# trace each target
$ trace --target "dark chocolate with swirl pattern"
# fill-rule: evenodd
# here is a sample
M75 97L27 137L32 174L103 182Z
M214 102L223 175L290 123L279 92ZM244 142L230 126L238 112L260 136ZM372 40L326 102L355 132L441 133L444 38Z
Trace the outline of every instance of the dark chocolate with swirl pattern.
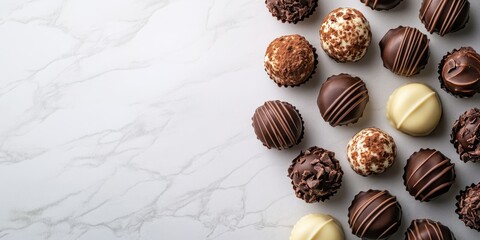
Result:
M472 47L463 47L457 50L455 49L450 53L443 57L443 58L439 65L438 73L442 89L456 97L464 98L471 97L480 91L480 56Z

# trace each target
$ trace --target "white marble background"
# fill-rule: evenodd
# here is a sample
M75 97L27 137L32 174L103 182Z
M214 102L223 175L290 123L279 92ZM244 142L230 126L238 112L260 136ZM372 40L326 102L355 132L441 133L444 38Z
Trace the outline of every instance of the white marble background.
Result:
M373 12L356 0L322 0L315 14L306 21L295 25L282 24L270 16L262 0L0 0L0 239L89 239L287 239L292 226L303 214L320 212L334 215L341 221L348 239L356 239L349 231L346 218L348 204L358 191L370 188L388 189L398 196L404 210L404 223L393 239L403 239L403 233L412 218L429 217L447 224L461 240L479 240L480 234L463 226L454 213L454 197L465 185L479 181L480 165L460 162L448 139L450 126L460 113L471 107L480 105L478 96L471 99L455 99L441 90L436 79L436 65L446 52L465 45L480 49L479 16L480 2L471 0L471 19L466 29L443 38L431 34L431 58L426 70L411 80L396 76L382 67L377 43L386 31L400 24L414 26L426 32L418 18L419 0L407 0L390 12ZM319 50L319 68L313 80L299 88L279 88L269 80L263 69L263 54L269 42L280 35L298 33L307 37L315 46L319 46L318 28L324 15L337 6L353 6L364 12L372 25L373 43L365 59L355 64L337 64ZM438 91L444 104L443 122L430 137L412 138L397 132L389 126L384 116L387 96L397 87L412 81L425 82ZM326 203L306 204L294 196L286 172L292 158L313 144L335 151L345 171L344 185L336 196ZM327 76L345 72L363 77L370 91L371 101L362 120L354 126L332 128L321 119L315 102L320 84ZM404 189L401 177L405 159L421 147L437 148L452 158L457 170L457 182L448 194L430 203L416 202ZM306 136L301 145L286 151L267 150L255 139L250 119L256 107L271 99L287 100L298 107L306 122ZM354 174L346 161L345 146L354 133L367 126L381 127L394 136L400 151L396 165L383 175L366 179Z

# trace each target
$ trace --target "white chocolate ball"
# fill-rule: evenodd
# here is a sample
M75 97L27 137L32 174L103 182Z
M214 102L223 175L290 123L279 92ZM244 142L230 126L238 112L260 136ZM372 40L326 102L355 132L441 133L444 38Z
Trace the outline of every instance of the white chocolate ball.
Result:
M437 93L429 87L420 83L412 83L403 86L395 90L390 96L387 105L387 118L392 126L402 132L414 136L425 136L430 134L437 126L442 116L442 105Z
M323 214L310 214L303 217L295 224L293 228L290 236L290 240L344 240L344 235L343 230L339 223L332 216Z

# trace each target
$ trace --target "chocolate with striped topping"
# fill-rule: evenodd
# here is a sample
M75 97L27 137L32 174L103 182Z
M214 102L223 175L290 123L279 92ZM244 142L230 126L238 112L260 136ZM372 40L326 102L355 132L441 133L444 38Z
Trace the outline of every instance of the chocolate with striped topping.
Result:
M303 137L304 129L302 117L296 108L292 105L286 102L276 100L274 101L267 101L261 106L257 108L253 117L253 125L257 138L268 148L284 149L289 148L299 143Z
M402 212L401 207L395 196L392 196L387 190L368 190L368 191L357 194L348 210L348 222L353 234L362 239L386 239L397 231L401 224Z
M455 175L454 164L451 163L450 159L445 156L439 151L432 149L421 149L417 152L416 152L410 156L404 169L404 173L403 178L406 189L415 199L423 202L427 202L447 192L455 181Z
M321 115L325 121L329 122L330 125L334 127L338 125L347 125L351 123L356 123L362 116L369 99L368 91L364 82L360 78L345 74L330 76L322 85L317 100L317 104L319 108Z
M384 67L396 74L409 77L419 73L425 66L428 62L429 56L429 40L426 35L421 32L416 28L399 26L399 27L389 30L382 39L379 44Z
M468 0L423 0L419 15L420 19L430 33L437 32L441 37L448 33L455 32L464 28L469 19L469 12L470 4Z
M405 237L406 240L456 240L453 234L449 228L439 222L428 219L417 219L412 221L410 226L407 230Z

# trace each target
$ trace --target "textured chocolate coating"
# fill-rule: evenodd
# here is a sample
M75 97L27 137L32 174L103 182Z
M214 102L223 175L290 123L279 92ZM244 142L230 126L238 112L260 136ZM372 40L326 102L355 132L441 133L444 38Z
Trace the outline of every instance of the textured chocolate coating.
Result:
M362 116L369 99L368 91L364 82L360 78L345 74L340 74L329 77L321 86L317 100L317 104L319 108L321 115L325 121L329 122L330 125L334 127L338 125L346 125L352 123L356 123Z
M404 173L403 178L406 189L415 199L423 202L427 202L447 192L455 181L455 173L454 164L451 163L449 158L445 157L441 152L433 149L420 149L420 151L416 152L410 156L404 169Z
M293 23L295 24L300 21L310 16L315 10L318 4L318 0L265 0L266 5L271 14L279 20L283 22Z
M387 32L379 43L384 67L396 74L408 77L419 73L425 66L428 62L429 56L429 40L426 35L422 33L416 28L399 26L398 28L392 29Z
M401 224L402 212L401 207L395 196L393 196L387 191L373 190L369 190L366 192L363 191L356 195L351 205L348 210L348 222L353 234L362 239L385 239L389 237L397 231Z
M383 173L387 169L392 166L395 161L396 155L396 145L393 138L385 132L377 128L366 128L355 135L349 142L347 148L347 156L351 167L358 175L366 176Z
M430 33L437 32L441 37L448 33L455 32L464 28L469 19L469 12L470 4L468 0L423 0L420 11L420 19Z
M299 143L302 139L304 130L303 121L301 116L294 106L286 102L277 101L268 101L263 105L257 108L253 117L253 126L258 139L268 148L284 149L289 148Z
M439 222L428 219L415 219L417 220L412 220L411 224L407 230L405 237L406 240L456 240L453 234L449 228Z
M475 162L480 161L480 109L474 108L467 111L458 118L455 122L452 129L450 142L453 144L457 152L460 156L460 159L465 162L470 161Z
M388 10L393 8L397 6L402 0L359 0L367 6L374 10Z
M291 165L288 170L288 175L290 178L297 197L304 200L308 203L323 201L327 200L337 192L341 185L343 174L339 161L335 157L335 153L315 146L303 152L293 160Z
M439 78L442 89L457 97L471 97L477 93L480 93L480 56L472 47L463 47L458 50L454 49L452 53L448 53L442 60L439 65Z
M480 183L476 184L471 184L471 186L467 186L464 191L460 191L460 194L456 197L457 201L456 206L456 212L459 216L459 219L464 222L466 226L476 230L480 232Z
M372 35L369 22L367 20L361 12L353 8L337 8L329 13L324 19L321 26L320 31L321 46L328 56L338 62L355 62L363 58L367 51L372 39Z
M271 42L266 50L264 62L266 71L272 80L277 83L278 86L297 86L307 81L313 75L316 65L316 56L315 49L303 36L297 35L286 35L278 38Z

